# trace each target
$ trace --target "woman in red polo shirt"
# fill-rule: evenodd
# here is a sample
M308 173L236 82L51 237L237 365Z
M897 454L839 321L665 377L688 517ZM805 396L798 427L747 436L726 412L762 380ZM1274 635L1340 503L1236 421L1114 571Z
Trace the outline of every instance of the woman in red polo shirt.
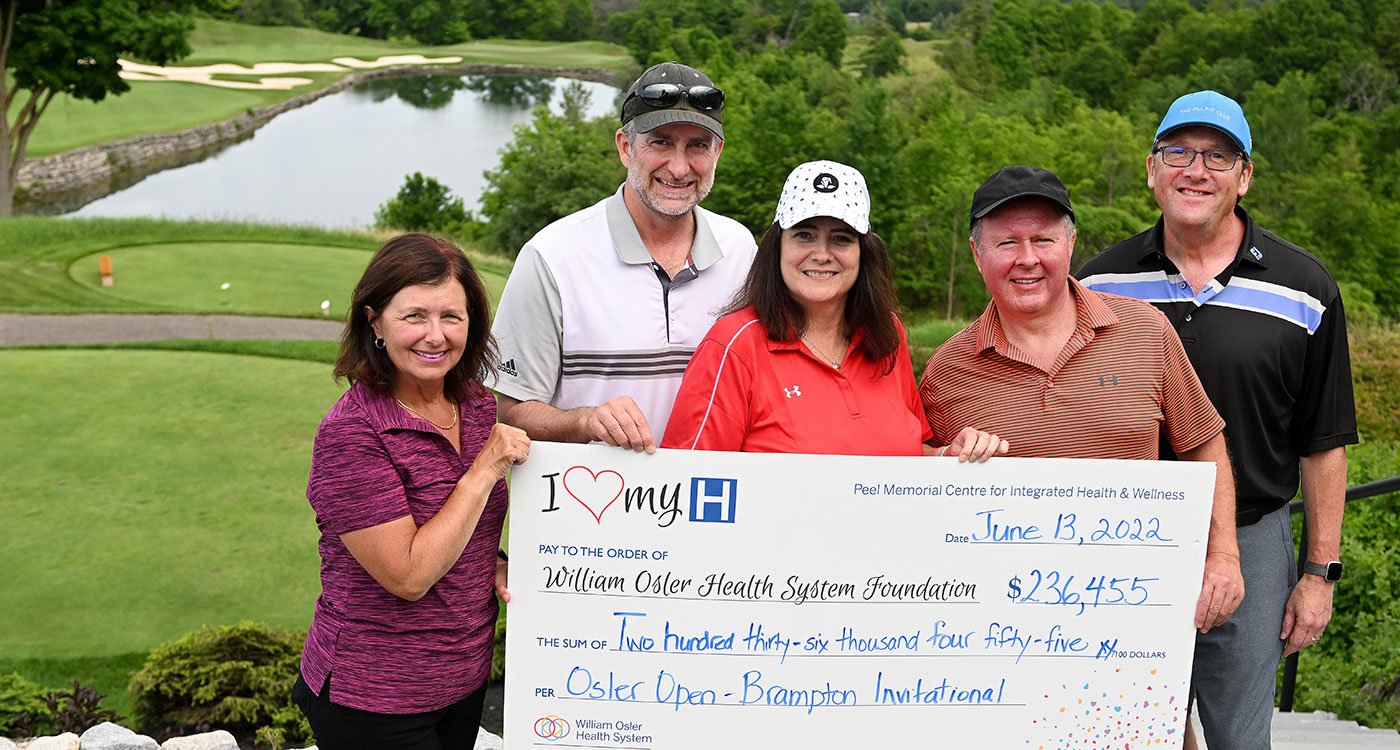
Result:
M956 455L962 460L981 460L1006 452L1005 442L988 433L966 428L950 446L928 446L931 435L914 381L906 334L896 315L897 303L885 245L869 228L869 197L864 178L858 170L838 162L818 161L798 165L786 180L773 223L761 239L749 275L729 309L699 345L686 370L663 439L663 447L733 451L865 455Z
M315 439L307 494L319 524L322 586L292 695L307 717L321 750L431 750L474 747L492 656L497 592L505 584L496 557L507 503L505 471L528 456L529 440L521 430L496 423L495 400L479 380L494 367L487 292L467 257L449 242L424 234L407 234L389 241L375 254L356 288L334 372L352 385L322 420Z

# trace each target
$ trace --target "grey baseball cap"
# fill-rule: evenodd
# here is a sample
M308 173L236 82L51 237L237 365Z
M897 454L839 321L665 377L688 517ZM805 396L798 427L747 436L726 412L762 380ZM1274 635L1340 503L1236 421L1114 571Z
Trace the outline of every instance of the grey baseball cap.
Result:
M705 128L722 140L724 136L722 122L724 95L702 71L673 61L658 64L649 68L629 87L621 109L621 123L634 122L638 132L648 132L673 123L689 123Z

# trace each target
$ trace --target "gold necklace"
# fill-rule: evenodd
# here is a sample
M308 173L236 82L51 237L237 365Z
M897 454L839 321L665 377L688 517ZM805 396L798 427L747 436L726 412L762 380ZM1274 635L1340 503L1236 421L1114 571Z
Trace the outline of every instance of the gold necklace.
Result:
M803 334L801 338L808 346L823 358L830 362L832 368L840 369L841 364L841 360L833 358L815 344Z
M456 404L448 400L453 407L453 418L451 423L446 426L440 425L406 404L395 396L394 400L403 408L415 416L428 422L441 431L446 432L456 427L459 421L460 411Z

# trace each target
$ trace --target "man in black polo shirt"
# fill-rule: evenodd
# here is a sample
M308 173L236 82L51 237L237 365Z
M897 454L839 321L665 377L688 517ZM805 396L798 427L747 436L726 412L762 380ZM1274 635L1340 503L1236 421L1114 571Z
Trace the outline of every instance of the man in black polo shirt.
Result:
M1248 191L1253 171L1250 130L1239 104L1217 92L1201 91L1178 98L1163 119L1146 162L1148 181L1163 215L1153 228L1115 245L1084 264L1077 276L1091 289L1144 299L1159 307L1173 323L1210 398L1226 421L1225 434L1236 474L1237 520L1246 598L1229 622L1198 635L1192 684L1206 741L1212 750L1269 748L1275 672L1280 658L1317 642L1330 619L1334 583L1340 576L1339 548L1346 480L1345 446L1358 442L1344 313L1337 285L1317 258L1257 225L1237 203ZM1291 528L1286 507L1301 483L1309 534L1306 573L1295 585Z

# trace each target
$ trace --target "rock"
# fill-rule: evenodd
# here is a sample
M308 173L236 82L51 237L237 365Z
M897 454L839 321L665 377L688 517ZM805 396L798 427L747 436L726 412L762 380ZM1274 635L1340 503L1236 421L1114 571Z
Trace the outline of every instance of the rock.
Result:
M18 745L19 750L80 750L80 739L78 735L70 732L55 736L46 736L23 742Z
M171 738L160 746L160 750L239 750L239 746L236 740L229 732L222 730L215 731L182 737Z
M80 737L81 750L157 750L160 744L150 737L138 734L131 730L111 722L104 722L86 730Z

